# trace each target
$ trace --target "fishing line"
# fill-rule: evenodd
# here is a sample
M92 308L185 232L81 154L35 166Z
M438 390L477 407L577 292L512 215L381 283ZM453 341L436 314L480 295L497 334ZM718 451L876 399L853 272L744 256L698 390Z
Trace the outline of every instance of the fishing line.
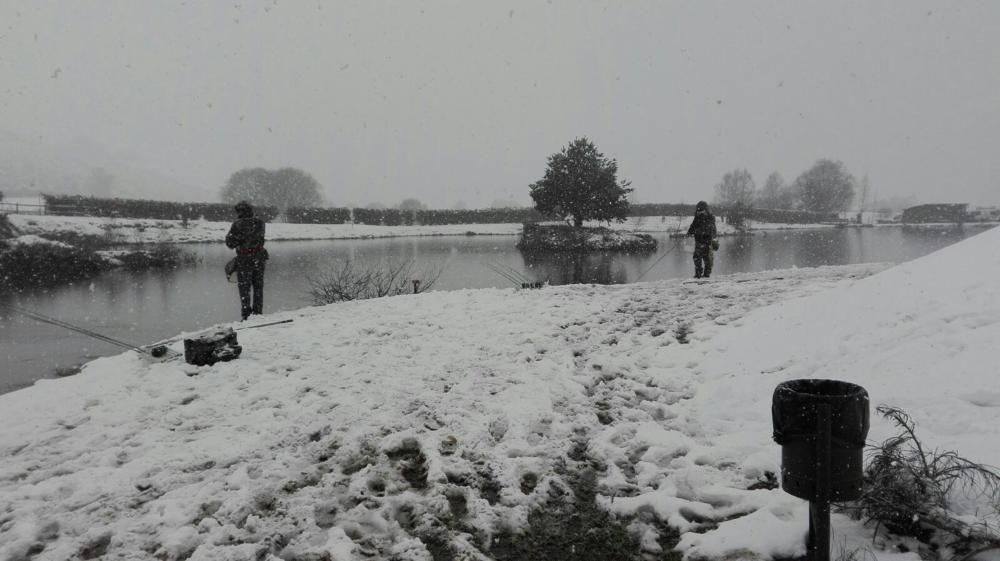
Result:
M638 282L668 254L682 245L683 245L684 238L677 238L674 244L668 249L648 268L644 272L638 276L634 282Z
M487 264L487 266L496 273L506 279L507 281L512 283L515 287L520 286L521 281L513 277L508 273L496 267L491 264Z
M50 317L43 314L22 308L9 304L0 304L1 307L26 316L39 322L67 329L116 346L146 354L151 354L158 358L168 354L179 354L174 351L167 349L151 351L136 345L104 335L98 332L71 324L62 320Z
M531 284L532 281L526 276L510 266L502 266L505 268L501 270L500 266L496 266L493 270L501 271L506 270L507 276L515 285L515 287L521 286L525 284Z
M528 277L519 271L507 265L498 265L504 268L510 275L524 283L530 283L531 281Z
M256 325L244 326L234 328L234 331L264 327L281 324L290 323L294 321L293 319L285 319ZM175 338L166 339L147 345L143 348L147 349L160 347L174 343L184 338L185 337L173 337ZM194 335L187 335L186 337L191 337ZM209 331L207 329L202 331Z
M521 281L513 276L508 272L503 270L496 266L492 264L486 264L486 266L496 273L501 276L509 282L511 282L515 287L520 286Z

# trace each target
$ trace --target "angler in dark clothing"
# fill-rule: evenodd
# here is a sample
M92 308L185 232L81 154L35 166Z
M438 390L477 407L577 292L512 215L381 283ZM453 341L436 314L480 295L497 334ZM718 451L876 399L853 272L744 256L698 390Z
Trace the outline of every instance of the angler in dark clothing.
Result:
M686 235L695 237L695 249L693 258L695 266L695 278L708 278L711 274L714 261L713 252L718 247L715 217L710 213L708 205L705 201L701 201L696 204L695 216Z
M268 255L264 245L265 223L254 215L253 207L244 200L234 206L238 217L226 237L226 246L236 250L235 266L241 306L242 319L246 320L251 314L262 314L263 298L263 280L265 265Z

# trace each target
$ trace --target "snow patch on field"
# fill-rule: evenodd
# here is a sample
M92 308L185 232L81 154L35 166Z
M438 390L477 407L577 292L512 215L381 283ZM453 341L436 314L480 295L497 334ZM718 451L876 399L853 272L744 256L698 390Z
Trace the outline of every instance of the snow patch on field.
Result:
M58 247L71 248L72 246L62 242L51 240L32 234L26 234L3 240L3 242L12 247L19 246L49 245Z

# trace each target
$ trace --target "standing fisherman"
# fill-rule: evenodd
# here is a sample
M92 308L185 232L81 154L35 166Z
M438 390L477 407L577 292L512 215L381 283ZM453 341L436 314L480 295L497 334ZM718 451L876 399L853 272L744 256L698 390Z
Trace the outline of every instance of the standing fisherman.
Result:
M247 201L242 201L234 206L238 218L233 223L225 241L228 248L236 249L235 267L240 298L242 319L246 320L251 314L262 314L263 298L263 280L265 265L268 255L264 245L265 223L254 215L253 207Z
M715 218L710 212L707 202L701 201L696 205L694 218L686 235L695 237L695 248L693 257L695 268L695 278L709 278L712 272L714 259L713 254L714 250L718 248L717 234Z

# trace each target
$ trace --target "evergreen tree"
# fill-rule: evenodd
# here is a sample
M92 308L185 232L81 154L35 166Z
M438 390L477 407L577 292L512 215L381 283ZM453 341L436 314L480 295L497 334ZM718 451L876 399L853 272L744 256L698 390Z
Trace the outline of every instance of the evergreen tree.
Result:
M538 211L542 214L564 220L571 218L575 227L582 227L584 220L623 221L627 218L629 205L627 196L633 190L627 187L631 182L617 180L617 160L607 158L597 150L594 144L585 138L578 138L558 153L551 155L543 178L530 186L530 194Z

